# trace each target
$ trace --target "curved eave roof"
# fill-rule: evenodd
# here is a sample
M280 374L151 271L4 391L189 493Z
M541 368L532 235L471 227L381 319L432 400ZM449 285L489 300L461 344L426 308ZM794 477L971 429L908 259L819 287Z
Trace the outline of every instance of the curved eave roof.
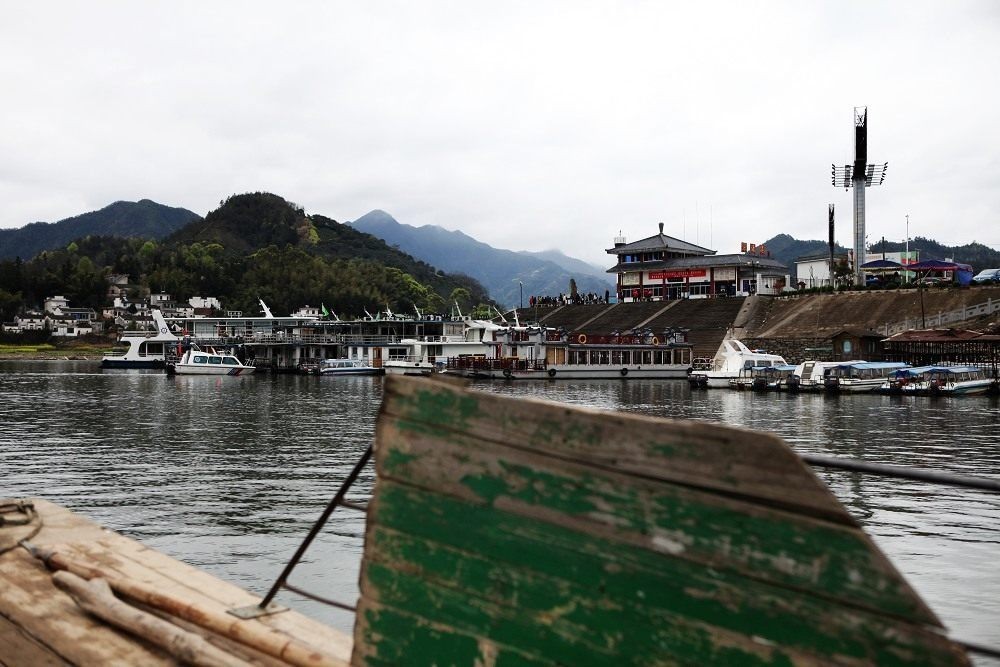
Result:
M698 246L664 234L658 234L647 238L606 250L607 254L623 254L635 252L670 250L670 251L704 255L714 255L716 251Z

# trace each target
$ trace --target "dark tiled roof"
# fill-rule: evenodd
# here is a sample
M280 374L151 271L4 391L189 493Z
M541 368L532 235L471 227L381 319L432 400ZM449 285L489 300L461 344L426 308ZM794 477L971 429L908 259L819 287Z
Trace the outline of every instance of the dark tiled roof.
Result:
M610 254L625 254L634 252L667 250L671 251L705 255L714 255L716 251L701 247L661 233L638 241L606 250Z

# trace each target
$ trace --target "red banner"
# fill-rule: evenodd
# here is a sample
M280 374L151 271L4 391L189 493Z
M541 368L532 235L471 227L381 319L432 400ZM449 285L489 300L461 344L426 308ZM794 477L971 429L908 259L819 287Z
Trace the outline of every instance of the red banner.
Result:
M689 270L678 270L656 271L650 272L649 276L650 280L660 280L674 278L706 277L707 273L707 269L691 269Z

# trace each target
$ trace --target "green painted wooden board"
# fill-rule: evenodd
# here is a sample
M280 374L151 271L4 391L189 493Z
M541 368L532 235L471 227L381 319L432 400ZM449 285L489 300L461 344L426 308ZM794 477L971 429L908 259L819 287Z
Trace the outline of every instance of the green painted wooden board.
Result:
M966 657L942 636L940 623L811 471L777 437L724 427L608 414L479 393L446 382L390 377L376 430L377 483L369 512L355 638L354 664L522 665L535 664L966 664Z

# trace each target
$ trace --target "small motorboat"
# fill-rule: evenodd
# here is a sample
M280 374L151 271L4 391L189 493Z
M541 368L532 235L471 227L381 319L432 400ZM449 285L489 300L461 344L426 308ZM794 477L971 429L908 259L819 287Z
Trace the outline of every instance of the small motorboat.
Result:
M245 363L233 354L227 351L218 351L213 348L201 349L196 345L192 345L185 350L179 360L167 364L166 368L168 373L173 374L198 375L220 375L237 376L251 374L256 370L252 362Z
M374 375L382 373L382 369L374 367L366 360L362 359L326 359L319 364L316 371L320 375Z

